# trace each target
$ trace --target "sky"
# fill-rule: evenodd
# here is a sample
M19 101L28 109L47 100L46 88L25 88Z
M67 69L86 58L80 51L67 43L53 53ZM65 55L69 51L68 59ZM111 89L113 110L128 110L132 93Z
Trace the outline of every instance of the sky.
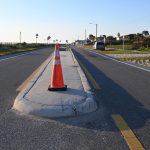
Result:
M42 43L46 42L47 36L51 36L51 42L56 39L60 40L63 42L67 41L72 42L78 39L85 39L85 28L87 32L87 37L90 33L95 35L95 25L93 24L98 24L98 35L110 35L117 36L118 31L122 35L132 33L139 33L145 30L150 31L150 8L150 0L0 0L0 42L19 42L19 36L21 31L22 42L27 42L31 43L36 41L35 34L38 33L39 35L38 42Z

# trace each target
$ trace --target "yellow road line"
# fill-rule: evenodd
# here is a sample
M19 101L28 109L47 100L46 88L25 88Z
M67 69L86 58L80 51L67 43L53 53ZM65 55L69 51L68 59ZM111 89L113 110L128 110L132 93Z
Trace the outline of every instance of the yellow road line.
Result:
M47 58L34 72L33 70L33 72L21 85L15 90L18 92L22 91L27 85L29 82L30 81L34 78L35 75L41 68L50 58L51 56Z
M117 114L113 114L112 117L115 123L119 129L123 136L126 142L131 150L145 150L144 148L133 132L129 127L125 121L121 116ZM91 82L92 86L93 84L94 89L100 90L101 89L99 85L97 83L93 77L81 62L78 59L78 61L82 68L85 72L88 78Z
M84 71L88 78L91 82L92 86L93 84L94 89L99 90L101 89L97 82L96 81L90 73L82 63L78 60L79 63Z
M117 127L118 127L122 134L126 142L131 150L144 150L144 148L133 132L129 127L125 121L121 116L117 114L113 114L112 117Z

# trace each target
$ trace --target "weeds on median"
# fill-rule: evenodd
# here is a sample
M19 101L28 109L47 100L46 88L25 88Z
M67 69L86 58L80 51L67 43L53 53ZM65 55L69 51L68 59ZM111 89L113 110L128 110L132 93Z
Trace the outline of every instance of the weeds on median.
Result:
M133 51L129 50L106 50L104 51L96 50L96 52L100 52L104 54L146 54L145 52L134 50L136 51L132 50Z
M131 58L127 57L125 58L118 58L119 60L126 61L132 61L136 60L137 61L141 60L146 61L146 60L150 61L150 57L129 57Z

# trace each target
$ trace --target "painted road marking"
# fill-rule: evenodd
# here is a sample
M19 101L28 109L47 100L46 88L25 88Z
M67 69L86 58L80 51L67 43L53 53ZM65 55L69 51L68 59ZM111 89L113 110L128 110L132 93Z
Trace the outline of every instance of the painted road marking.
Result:
M133 150L144 150L144 148L133 132L129 127L123 118L119 115L112 115L112 117L115 123L120 130L120 131L122 134L130 149ZM85 72L92 84L94 88L99 90L101 89L99 85L97 83L93 77L81 62L79 62L79 63Z
M94 89L98 90L102 89L100 87L94 78L86 68L82 63L78 60L79 63L82 68L87 76L87 77L91 82L92 86L93 84Z
M112 118L114 121L116 125L119 129L121 132L123 136L123 137L131 150L144 150L144 148L133 132L129 127L125 121L121 116L122 115L114 114L113 113Z
M96 52L94 52L90 50L89 51L89 52L99 55L105 58L110 59L119 63L121 63L129 66L132 67L142 70L148 72L150 72L150 70L148 69L147 69L137 66L131 64L121 61L118 60L109 56L104 55Z
M8 57L0 59L0 62L11 59L15 58L20 57L31 54L32 53L34 52L27 52L23 54L20 54L13 56Z
M127 144L131 150L145 150L144 148L138 139L133 132L129 127L125 121L121 116L122 115L114 114L113 113L112 118L114 121L116 125L119 129L125 140ZM85 72L89 79L89 80L93 81L91 82L94 88L97 89L101 89L99 85L97 83L93 77L88 71L82 63L78 60L79 63Z
M16 89L17 92L21 92L27 85L34 77L36 74L42 67L43 66L48 63L49 59L53 58L52 57L52 55L46 59L38 68L34 71L33 72L20 86Z

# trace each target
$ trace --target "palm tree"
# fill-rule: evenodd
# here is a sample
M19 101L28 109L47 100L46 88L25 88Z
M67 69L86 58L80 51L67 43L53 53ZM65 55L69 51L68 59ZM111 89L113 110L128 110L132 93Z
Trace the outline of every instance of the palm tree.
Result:
M119 39L120 41L120 35L119 31L117 35Z
M47 38L47 44L48 42L51 38L49 35Z
M36 42L37 44L37 39L39 35L38 34L37 32L36 37Z

